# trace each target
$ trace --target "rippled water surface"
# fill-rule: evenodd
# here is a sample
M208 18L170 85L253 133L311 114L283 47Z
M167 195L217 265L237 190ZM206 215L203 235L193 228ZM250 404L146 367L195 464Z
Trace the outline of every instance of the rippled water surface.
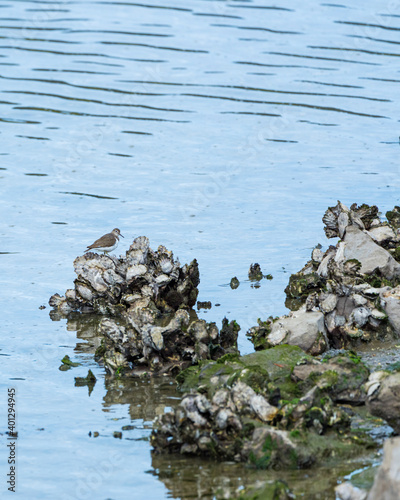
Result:
M125 236L117 252L124 253L135 236L148 235L154 248L163 243L185 262L197 257L201 271L200 300L211 300L213 307L199 315L220 324L224 316L237 320L242 327L239 345L242 353L252 352L244 332L260 318L285 313L283 290L291 273L301 268L316 243L327 245L321 221L324 210L337 201L378 204L383 213L399 202L399 156L400 8L395 3L366 1L334 3L245 0L88 1L12 0L0 2L0 234L0 265L2 333L0 344L0 412L1 464L5 463L6 387L17 389L18 433L18 498L96 499L229 498L235 490L268 475L231 464L217 465L173 457L151 457L148 438L154 416L177 403L178 394L170 380L123 383L106 381L103 370L92 358L96 341L90 321L51 321L47 309L38 310L54 292L63 293L74 281L72 261L93 240L117 226ZM304 472L286 478L310 498L332 498L335 481L361 465L351 464L334 473L318 497L315 484ZM274 277L255 286L247 278L248 267L255 262ZM89 367L99 379L89 397L87 387L74 387L74 377L86 375ZM66 372L58 369L65 353L81 365ZM233 275L242 282L236 291L228 286ZM121 439L112 436L125 425ZM4 478L0 490L7 495Z

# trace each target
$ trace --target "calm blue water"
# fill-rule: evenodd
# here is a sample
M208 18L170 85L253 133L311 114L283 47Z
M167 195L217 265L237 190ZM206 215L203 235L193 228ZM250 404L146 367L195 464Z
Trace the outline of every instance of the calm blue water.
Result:
M16 387L18 420L18 499L151 499L213 497L220 483L210 484L208 472L193 485L191 465L178 462L182 476L189 467L186 479L172 473L171 482L161 478L161 466L153 464L147 439L154 416L175 402L177 395L167 382L109 391L103 371L93 360L93 333L79 340L73 323L51 321L48 308L39 310L53 293L71 288L74 277L72 262L96 238L117 226L125 237L116 253L124 253L135 236L148 235L153 249L164 243L183 263L198 258L201 273L200 300L211 300L214 306L200 315L219 324L225 315L243 326L239 344L242 354L253 350L244 333L259 318L285 313L283 290L291 273L302 267L316 243L327 244L320 220L326 208L338 201L378 204L383 213L399 202L399 57L400 7L390 3L363 2L327 3L195 0L139 3L131 1L12 1L0 3L0 235L0 289L2 322L0 346L0 440L1 496L7 495L4 478L7 387ZM230 488L252 483L253 477L228 467L218 472ZM255 289L247 279L248 267L255 262L275 278ZM89 367L99 379L90 398L86 387L74 387L74 377L86 375ZM65 353L83 365L66 372L57 370ZM136 427L117 439L112 434L130 423ZM228 286L233 275L242 282L236 291ZM147 412L131 410L147 405ZM176 488L182 480L188 488Z

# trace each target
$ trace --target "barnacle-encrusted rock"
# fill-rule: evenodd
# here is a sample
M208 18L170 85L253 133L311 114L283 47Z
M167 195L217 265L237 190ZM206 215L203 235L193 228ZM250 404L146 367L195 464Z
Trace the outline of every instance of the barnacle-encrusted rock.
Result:
M108 372L112 373L175 372L202 359L215 359L229 352L236 352L239 324L224 319L221 333L215 324L199 320L192 308L196 303L198 293L199 273L197 261L181 266L178 260L162 245L154 252L150 247L148 238L142 236L135 239L123 258L88 253L75 259L74 266L77 276L74 290L67 290L65 297L53 295L50 300L50 305L60 312L67 314L72 311L95 312L106 316L100 323L99 332L105 336L102 345L97 352L97 359L103 361Z
M339 201L336 206L328 208L323 218L326 233L329 238L338 236L342 239L334 246L330 246L323 254L318 246L312 250L311 260L298 272L292 275L285 290L287 297L285 305L297 313L292 313L287 317L264 321L259 320L259 325L251 328L247 333L257 349L267 348L278 343L288 343L298 345L309 353L318 354L329 347L338 348L378 339L382 340L400 336L400 231L395 222L400 216L396 207L388 218L390 223L380 221L377 207L365 205L358 207L354 204L349 209ZM322 334L320 343L310 339L312 328L305 332L303 326L308 323L313 325L313 318L318 313L322 315L324 327L318 326L317 330ZM300 317L295 320L296 314Z
M191 367L180 373L178 379L181 389L188 391L175 409L156 418L150 442L157 452L164 452L210 456L223 459L247 462L260 468L277 467L293 468L308 467L331 455L359 452L350 438L350 417L335 403L345 401L354 404L360 404L360 385L367 379L368 371L356 357L343 355L331 359L325 369L324 364L305 354L297 347L285 345L241 357L226 356L215 362L207 361ZM300 370L297 375L293 374L296 367ZM311 367L308 371L301 367ZM327 434L329 439L323 440Z
M202 360L211 359L216 359L228 353L237 351L237 335L240 328L235 322L228 323L225 318L220 332L214 323L207 323L203 320L193 319L186 310L180 309L174 314L170 316L170 321L164 326L157 325L160 321L145 308L124 311L121 318L126 320L125 324L121 324L121 320L115 320L111 318L105 318L101 321L99 330L104 336L103 343L97 354L97 358L103 361L107 371L112 374L123 371L125 375L140 375L148 372L177 374L181 370ZM228 328L231 334L228 341L224 332Z
M369 372L368 368L362 363L360 358L352 351L346 351L338 355L324 358L323 363L314 359L311 361L306 361L300 365L294 367L292 374L292 379L301 384L303 390L316 386L320 389L326 389L334 403L345 403L355 405L360 405L365 403L366 397L364 385L368 381Z
M364 204L359 207L355 204L351 205L350 209L349 209L339 201L335 207L329 207L325 213L322 219L325 225L324 229L327 237L330 238L339 236L341 238L343 237L348 226L353 225L361 229L369 229L377 217L378 209L376 206L369 206Z
M263 274L261 269L260 264L256 263L251 265L249 269L248 276L251 281L259 281L263 278Z
M400 228L400 208L399 206L395 206L392 211L387 211L386 213L386 217L390 224L393 228L398 229Z
M199 273L197 261L193 260L191 264L181 267L179 262L164 246L160 246L156 252L150 248L148 238L142 236L135 239L124 258L117 258L90 252L76 258L74 262L74 268L77 275L75 282L75 289L66 294L65 299L71 310L82 310L117 316L145 298L152 302L161 314L175 311L180 307L192 307L196 302L198 293ZM55 308L59 307L53 295L51 302Z

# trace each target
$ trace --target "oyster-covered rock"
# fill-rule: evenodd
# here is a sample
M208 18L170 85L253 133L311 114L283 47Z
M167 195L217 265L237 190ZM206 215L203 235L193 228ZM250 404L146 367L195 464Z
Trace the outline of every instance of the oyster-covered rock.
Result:
M355 204L351 205L350 209L339 201L335 207L329 207L325 213L322 219L325 225L324 230L328 238L338 237L343 238L347 230L348 226L355 226L362 230L370 228L378 213L378 208L375 206L369 206L364 204L359 207Z
M191 367L179 374L178 381L182 390L188 391L175 409L156 418L151 438L151 442L156 452L171 452L214 457L223 460L243 461L261 468L275 467L296 468L309 467L326 459L328 455L349 454L358 454L356 442L350 438L350 416L335 403L361 404L364 393L361 387L368 377L368 371L354 354L344 354L331 359L327 364L316 361L296 347L285 345L241 357L225 357L215 362L203 362L198 366ZM329 439L324 440L325 434L329 434Z
M336 206L328 208L323 218L327 237L342 237L335 247L331 245L323 254L318 246L313 249L310 261L297 273L290 276L288 285L285 290L287 297L285 305L293 311L301 311L304 307L310 321L313 314L322 313L326 334L323 341L310 349L310 344L306 339L311 334L293 323L294 312L288 315L293 326L290 336L286 325L289 319L285 317L259 321L259 325L250 328L248 335L258 350L286 342L300 346L308 352L318 353L329 347L337 348L378 339L382 340L400 336L400 239L399 229L394 221L400 220L400 209L395 208L387 223L379 220L377 207L365 205L358 207L354 204L349 209L339 201ZM318 331L325 331L319 327Z
M55 294L50 300L50 305L60 312L67 314L72 311L93 312L108 316L100 322L99 332L105 337L96 358L103 361L108 372L122 374L176 372L184 367L204 359L215 359L227 353L236 352L239 327L236 322L229 322L225 319L220 333L215 324L199 320L192 308L196 304L200 279L197 261L181 266L178 260L162 245L154 252L150 247L148 238L142 236L135 239L124 257L116 258L90 252L75 259L74 266L77 276L74 290L67 290L65 298Z

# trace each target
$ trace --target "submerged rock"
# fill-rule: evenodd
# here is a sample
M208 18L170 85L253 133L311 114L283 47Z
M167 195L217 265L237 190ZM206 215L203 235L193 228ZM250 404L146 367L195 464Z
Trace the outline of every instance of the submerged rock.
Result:
M74 266L77 277L74 282L75 288L66 292L65 297L56 294L51 297L49 303L58 313L67 314L73 311L98 313L105 316L100 324L99 331L105 338L96 353L97 359L103 361L108 372L112 374L126 372L132 374L176 372L185 367L204 359L215 359L229 352L236 352L239 325L225 319L220 333L215 324L199 320L193 309L198 296L199 272L197 261L181 266L178 259L162 245L154 252L150 247L148 237L139 237L134 240L125 257L117 258L90 252L75 259Z

